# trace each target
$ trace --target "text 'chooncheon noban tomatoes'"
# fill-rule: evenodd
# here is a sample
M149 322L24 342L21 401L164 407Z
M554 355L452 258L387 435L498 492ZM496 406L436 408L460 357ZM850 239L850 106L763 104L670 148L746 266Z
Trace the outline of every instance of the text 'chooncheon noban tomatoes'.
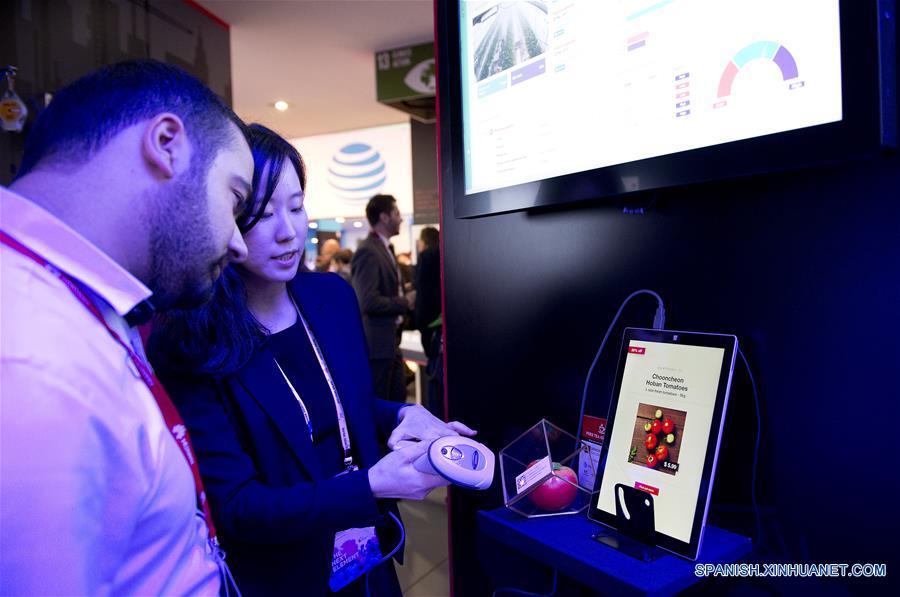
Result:
M550 511L556 511L564 509L574 501L578 492L577 485L578 481L576 473L570 468L554 462L552 466L554 475L548 479L528 495L532 503L539 508ZM536 464L532 462L529 467ZM567 483L564 479L572 483Z

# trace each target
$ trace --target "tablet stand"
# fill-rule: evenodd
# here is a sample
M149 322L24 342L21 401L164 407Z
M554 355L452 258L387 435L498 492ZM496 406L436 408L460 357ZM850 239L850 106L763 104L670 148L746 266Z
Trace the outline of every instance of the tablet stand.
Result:
M645 562L652 562L663 555L662 550L653 544L655 535L654 495L622 484L616 484L614 491L616 498L616 516L619 532L609 529L601 530L591 538L636 559Z

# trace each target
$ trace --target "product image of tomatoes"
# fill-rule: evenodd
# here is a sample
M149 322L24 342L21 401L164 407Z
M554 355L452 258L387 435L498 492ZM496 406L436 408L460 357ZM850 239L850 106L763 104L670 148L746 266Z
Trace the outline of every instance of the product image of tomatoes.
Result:
M661 407L657 405L641 403L638 405L629 447L631 451L627 455L627 463L637 466L651 469L659 473L675 476L679 473L679 464L681 460L690 460L689 456L682 455L684 435L687 423L687 412L671 407Z
M668 459L669 452L667 447L664 445L659 445L655 451L655 455L658 461L664 461Z
M574 501L578 491L577 486L577 474L570 468L556 462L552 464L554 475L548 479L528 495L532 503L539 508L550 511L556 511L564 509Z

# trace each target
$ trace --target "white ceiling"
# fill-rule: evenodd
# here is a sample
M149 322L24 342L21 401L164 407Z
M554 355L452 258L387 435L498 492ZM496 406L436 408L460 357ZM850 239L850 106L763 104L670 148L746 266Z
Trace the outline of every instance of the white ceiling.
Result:
M233 102L235 111L247 122L261 122L289 138L409 121L409 116L398 110L381 105L376 100L374 55L376 51L431 41L433 37L433 0L200 0L201 4L230 25ZM288 101L291 107L284 113L274 110L273 103L279 99Z

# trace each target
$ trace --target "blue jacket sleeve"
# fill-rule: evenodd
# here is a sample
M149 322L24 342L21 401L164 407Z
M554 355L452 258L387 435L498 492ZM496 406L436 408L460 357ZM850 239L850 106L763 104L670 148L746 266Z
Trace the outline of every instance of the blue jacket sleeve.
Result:
M281 487L268 485L261 481L252 459L242 447L238 432L229 415L224 397L225 388L205 383L178 388L178 408L189 429L215 522L222 532L245 543L280 544L302 541L309 533L334 532L343 528L372 526L381 520L381 515L368 482L368 468L333 478Z
M399 413L401 409L411 405L379 399L375 399L375 421L378 434L386 441L390 434L397 425Z

